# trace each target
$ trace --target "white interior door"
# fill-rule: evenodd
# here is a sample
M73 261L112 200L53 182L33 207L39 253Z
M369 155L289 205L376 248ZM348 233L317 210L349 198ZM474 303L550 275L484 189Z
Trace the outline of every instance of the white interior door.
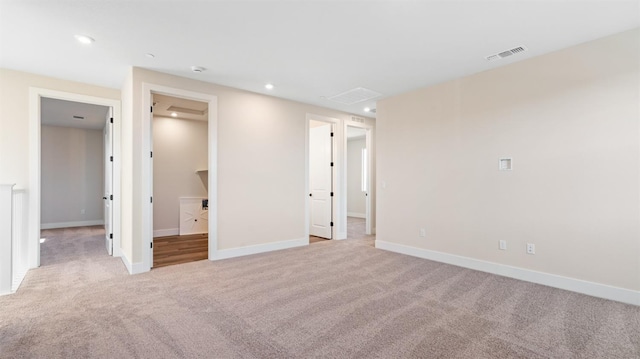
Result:
M105 156L104 185L104 213L105 235L105 243L109 255L113 255L113 159L113 118L112 113L113 109L109 108L106 118L104 130L104 152Z
M328 124L310 128L309 147L310 213L310 235L331 239L332 235L332 177L333 148L332 139L332 124Z

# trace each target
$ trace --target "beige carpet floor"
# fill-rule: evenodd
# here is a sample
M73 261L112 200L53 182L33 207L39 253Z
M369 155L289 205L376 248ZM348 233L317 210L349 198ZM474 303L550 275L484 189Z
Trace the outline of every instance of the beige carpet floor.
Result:
M17 294L0 297L0 358L435 358L640 358L640 308L632 306L375 249L367 242L371 239L323 242L300 248L214 262L202 261L156 269L148 273L129 276L119 259L106 256L102 231L92 228L50 231L42 248L42 267L29 272Z

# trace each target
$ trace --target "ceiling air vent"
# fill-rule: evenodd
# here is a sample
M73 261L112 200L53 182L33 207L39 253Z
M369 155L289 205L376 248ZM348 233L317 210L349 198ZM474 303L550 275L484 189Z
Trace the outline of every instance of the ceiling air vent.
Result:
M73 118L74 119L80 120L84 120L85 118L86 117L74 115Z
M485 57L487 61L493 61L497 60L517 54L527 51L527 48L523 46L520 46L515 48L508 50L503 51L499 53L490 55Z
M328 101L329 100L343 104L350 105L365 101L381 96L381 94L375 91L360 87L344 92L334 96L328 97Z
M365 119L361 117L353 116L351 117L351 121L355 122L364 123L365 121Z

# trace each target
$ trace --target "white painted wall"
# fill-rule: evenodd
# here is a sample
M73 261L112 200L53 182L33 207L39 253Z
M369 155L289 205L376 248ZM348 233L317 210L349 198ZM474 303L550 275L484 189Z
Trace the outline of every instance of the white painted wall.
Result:
M154 232L158 235L166 235L179 234L179 197L207 197L207 174L197 174L196 170L207 169L208 150L207 135L207 122L155 116L153 122L153 133L154 165L153 169L154 183L154 209L153 214Z
M220 175L218 184L219 200L219 249L226 249L265 245L292 239L302 239L305 235L305 184L305 163L306 115L310 113L339 119L342 123L351 121L350 114L231 88L136 68L130 68L121 89L111 89L0 68L0 107L4 113L0 117L0 183L16 183L16 188L24 188L28 191L30 212L33 201L38 201L38 189L29 189L30 177L35 166L29 168L29 148L35 145L30 143L29 92L30 87L81 94L121 101L121 122L115 124L122 144L115 148L116 157L121 158L121 175L117 184L121 186L121 254L130 271L136 272L135 266L142 264L142 206L150 202L143 195L142 163L149 155L143 151L142 116L148 112L142 110L142 83L146 82L219 96L218 168ZM374 126L373 119L366 119L367 124Z
M358 138L356 139L349 139L347 142L347 211L348 215L363 218L366 214L366 201L365 192L362 192L361 188L362 168L362 149L366 148L366 138Z
M133 134L134 125L133 120L133 69L128 70L121 92L122 115L121 132L121 160L122 166L120 182L121 181L121 246L123 261L131 274L133 270L133 225L134 221L133 214L133 209L134 203L139 203L140 197L134 201L133 192L134 179L133 176L133 146L135 142L141 142L142 138L136 138L134 142ZM138 153L139 157L143 154Z
M104 184L104 144L103 131L53 126L42 126L41 131L41 228L54 228L104 224L103 208Z
M47 77L28 73L0 68L0 109L2 109L2 116L0 116L0 183L15 183L17 188L23 188L29 190L29 102L29 87L35 87L68 92L120 100L120 91L118 90Z
M378 202L377 239L413 253L444 253L489 263L556 275L636 291L640 290L640 106L640 30L636 29L535 58L379 101L377 122ZM498 159L502 156L513 157L513 171L498 171ZM536 243L536 255L525 254L525 243ZM507 251L498 251L498 240L507 240ZM419 228L426 228L426 238L419 237Z
M143 169L146 154L141 141L143 137L142 118L147 115L148 108L143 108L143 83L164 86L218 96L218 160L218 249L223 250L251 246L261 246L292 240L305 240L305 206L308 196L306 192L305 168L306 114L313 113L346 121L350 121L351 115L328 109L295 102L138 68L132 68L131 99L123 99L123 111L126 111L127 102L131 101L132 106L130 114L123 114L124 119L131 117L132 136L130 149L123 146L124 156L132 160L132 192L131 196L132 222L131 231L122 238L130 241L122 246L131 246L133 265L143 262L143 227L141 215L149 202L143 194ZM123 219L123 231L126 224Z

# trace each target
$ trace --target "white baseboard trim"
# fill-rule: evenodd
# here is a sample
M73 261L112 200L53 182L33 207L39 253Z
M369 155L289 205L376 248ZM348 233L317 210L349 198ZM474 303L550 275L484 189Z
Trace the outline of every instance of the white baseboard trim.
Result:
M93 220L91 221L82 221L68 222L46 223L42 223L40 227L42 229L48 229L65 228L76 227L89 226L104 225L104 220Z
M636 291L567 277L520 268L461 256L378 240L375 240L375 247L381 249L412 256L449 264L521 280L602 298L640 306L640 291Z
M120 257L125 266L126 266L127 270L131 275L136 274L142 273L144 272L143 267L143 263L141 262L135 263L131 263L127 256L123 253L122 252Z
M11 292L14 293L18 290L26 275L29 269L25 268L19 272L14 274L12 282Z
M159 237L170 236L179 235L179 228L169 228L171 229L166 229L154 230L153 233L153 237Z
M131 274L139 274L145 272L144 267L144 263L140 262L136 262L138 263L133 263L132 270L130 273Z
M366 218L366 214L364 213L351 212L347 212L347 217L349 217L364 218L362 219Z
M113 248L113 252L112 256L115 257L122 257L123 255L123 251L122 253L121 249L114 245Z
M303 238L276 242L242 247L219 250L213 252L209 259L212 260L218 260L231 258L255 254L291 248L308 245L309 241L308 238Z

